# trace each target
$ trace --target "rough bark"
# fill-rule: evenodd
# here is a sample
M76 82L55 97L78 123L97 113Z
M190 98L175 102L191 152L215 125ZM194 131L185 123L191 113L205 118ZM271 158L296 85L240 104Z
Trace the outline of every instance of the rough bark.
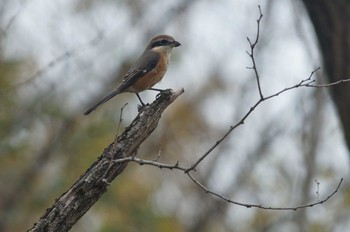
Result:
M109 185L126 167L128 163L117 163L112 161L121 158L135 156L140 145L156 128L162 113L177 97L183 93L183 90L174 93L169 90L161 92L154 102L139 109L139 113L133 121L120 136L105 149L102 154L88 169L71 188L67 191L56 201L52 207L48 208L44 214L30 231L35 232L46 232L56 231L54 232L68 231L89 209L107 190Z
M312 22L314 26L323 58L327 76L330 82L335 82L344 79L350 79L350 0L303 0ZM346 83L340 85L332 86L331 91L332 97L334 101L341 121L345 137L349 149L350 151L350 85Z

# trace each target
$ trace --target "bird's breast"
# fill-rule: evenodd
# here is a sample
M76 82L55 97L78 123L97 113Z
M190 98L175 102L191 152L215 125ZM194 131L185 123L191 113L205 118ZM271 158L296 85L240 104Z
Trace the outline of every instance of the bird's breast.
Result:
M161 55L157 65L151 70L141 77L134 83L130 89L133 92L139 92L150 88L156 84L162 79L165 74L166 73L169 62L169 58L171 58L167 55L163 56Z

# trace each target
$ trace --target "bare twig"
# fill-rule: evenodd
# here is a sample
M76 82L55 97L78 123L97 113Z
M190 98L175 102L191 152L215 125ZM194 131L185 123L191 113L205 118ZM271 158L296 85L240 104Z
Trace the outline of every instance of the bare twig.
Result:
M159 150L158 151L157 157L152 161L157 162L158 162L159 158L160 160L162 147L160 146Z
M187 173L193 170L217 147L231 134L233 130L234 130L239 126L244 124L246 118L263 102L269 99L276 97L285 92L295 88L304 87L327 87L342 83L349 82L350 79L346 79L338 81L333 83L318 85L313 84L317 80L313 79L314 74L321 68L319 67L312 71L308 78L301 81L297 84L279 91L266 97L263 96L260 84L260 79L258 70L255 61L255 55L254 50L259 40L260 26L260 22L263 16L260 6L259 7L260 16L257 21L257 35L255 41L251 42L249 38L247 38L251 49L251 53L247 52L251 59L253 64L254 65L250 68L254 70L257 82L260 98L250 109L239 121L239 122L232 126L230 126L229 130L206 151L186 172Z
M269 210L297 210L322 204L324 203L334 196L338 191L343 181L343 178L341 178L336 188L326 197L321 200L319 198L319 185L320 183L316 181L317 185L317 201L310 203L302 205L291 207L276 207L266 206L259 204L244 203L233 200L206 187L195 178L193 176L188 170L188 168L179 165L179 160L174 164L167 164L149 160L144 160L133 156L131 157L122 158L113 160L113 163L116 164L128 162L134 162L140 165L148 165L157 167L161 169L178 170L182 171L200 188L206 193L212 195L221 199L229 203L250 208L257 208Z
M286 88L279 91L266 97L260 98L239 121L239 122L232 126L230 126L229 130L206 151L191 167L186 170L186 174L187 173L195 169L205 158L229 136L232 132L234 130L238 127L244 124L248 116L263 102L272 98L276 97L285 92L294 89L302 87L310 87L319 88L328 87L343 83L350 82L350 79L343 79L336 82L325 84L316 85L312 84L317 80L311 78L315 75L314 74L320 69L319 67L314 70L313 70L308 78L301 81L297 84Z
M326 84L319 84L315 85L311 84L305 86L307 87L317 87L315 88L329 87L340 84L350 82L350 79L341 79L341 80L334 82L333 82Z
M150 160L146 160L131 156L132 157L121 158L113 160L113 164L120 164L130 162L134 162L140 165L148 165L157 167L161 169L178 170L182 171L200 188L206 193L212 195L221 199L229 203L230 203L248 208L257 208L269 210L297 210L322 204L324 203L334 196L338 191L343 181L343 178L341 178L337 186L333 191L333 192L323 199L321 201L319 198L319 182L317 182L317 200L318 201L302 205L291 207L276 207L266 206L259 204L244 203L233 200L206 187L195 178L193 176L190 172L193 171L188 168L179 165L179 160L174 164L170 164L162 163Z
M161 163L156 161L150 160L146 160L142 159L132 156L133 157L128 157L114 160L113 162L117 164L118 163L133 162L137 163L141 165L148 165L157 167L163 169L176 170L180 170L185 172L187 169L188 168L179 165L179 161L178 160L175 164L171 164Z
M316 187L316 194L319 201L319 190L320 182L316 180L315 179Z
M115 140L116 142L118 135L119 137L119 132L121 124L123 120L122 115L123 117L123 112L124 108L129 104L127 103L126 103L121 107L120 111L120 115L118 124L116 136Z
M301 87L314 87L310 84L316 81L311 79L314 74L319 68L318 68L313 71L312 72L308 78L303 80L294 86L288 87L284 89L266 97L260 98L249 110L239 121L239 122L232 126L230 126L229 130L206 151L187 171L186 169L186 173L195 169L207 156L231 134L233 130L234 130L241 125L243 125L248 116L263 102L269 99L276 97L285 92L289 90Z
M232 126L230 126L229 130L213 145L185 172L187 173L190 171L195 170L199 163L203 161L218 145L222 143L225 138L236 128L240 125L244 124L245 119L251 114L251 113L264 99L261 88L260 83L260 79L258 71L256 66L254 54L254 50L259 40L260 28L260 22L263 16L260 5L259 7L258 5L260 15L258 19L257 20L257 34L254 42L251 42L251 41L248 36L247 39L250 45L251 51L246 53L250 56L250 57L252 61L253 65L250 69L253 69L255 73L256 78L260 97L259 101L252 107L250 109L236 125Z
M343 178L341 178L337 186L333 192L323 199L312 203L297 206L291 207L276 207L266 206L259 204L255 204L243 203L235 201L227 197L217 193L209 189L203 185L189 173L187 173L187 174L192 181L203 190L208 194L212 195L233 204L246 207L249 208L258 208L268 210L293 210L293 211L305 208L311 207L325 203L327 201L337 193L343 181Z
M249 37L247 37L248 42L250 46L250 52L246 51L250 58L251 58L253 66L251 67L247 67L247 68L255 70L254 71L257 83L259 94L261 99L263 99L263 96L261 87L259 74L257 68L254 54L254 50L259 41L260 31L260 23L263 16L262 11L260 5L258 5L259 11L259 17L257 20L257 30L256 37L254 42L251 41Z
M6 37L9 30L19 15L20 13L23 9L26 2L26 0L20 0L18 1L20 5L19 6L15 14L10 18L8 22L4 28L5 29L0 29L0 30L3 34Z
M320 69L319 67L312 71L308 78L301 81L297 84L279 91L266 97L263 96L260 81L259 73L255 61L254 50L259 40L260 26L260 22L263 16L261 10L260 5L259 8L260 16L257 21L257 35L255 40L253 43L248 37L247 39L250 45L251 51L247 52L251 59L253 64L252 68L254 71L257 82L258 89L260 98L236 124L230 127L226 133L218 140L201 156L189 168L184 171L194 183L195 183L207 193L218 197L228 202L247 207L255 207L264 209L279 210L295 210L303 208L310 207L323 203L333 196L337 192L342 182L343 178L336 189L333 193L323 200L313 203L305 205L294 207L270 207L259 205L246 204L234 201L215 192L208 189L204 186L197 180L191 175L191 171L195 171L196 167L215 149L238 127L243 124L250 114L263 102L272 98L276 97L285 92L294 89L301 87L327 87L350 81L350 79L341 80L333 83L318 85L313 84L316 80L312 78L316 72Z

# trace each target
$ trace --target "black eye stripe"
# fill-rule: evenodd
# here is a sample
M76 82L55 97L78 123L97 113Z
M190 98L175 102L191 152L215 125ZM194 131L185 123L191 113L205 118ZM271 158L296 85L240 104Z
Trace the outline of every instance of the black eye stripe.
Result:
M160 46L164 46L170 44L171 44L171 42L167 40L163 39L158 41L153 42L151 46L152 48L155 47Z

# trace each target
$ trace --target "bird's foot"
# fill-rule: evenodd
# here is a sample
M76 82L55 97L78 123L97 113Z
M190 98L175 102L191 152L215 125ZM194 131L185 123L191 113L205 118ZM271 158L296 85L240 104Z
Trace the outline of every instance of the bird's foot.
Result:
M169 95L173 92L172 89L164 89L166 90L162 90L156 95L156 99L160 98L162 95Z

